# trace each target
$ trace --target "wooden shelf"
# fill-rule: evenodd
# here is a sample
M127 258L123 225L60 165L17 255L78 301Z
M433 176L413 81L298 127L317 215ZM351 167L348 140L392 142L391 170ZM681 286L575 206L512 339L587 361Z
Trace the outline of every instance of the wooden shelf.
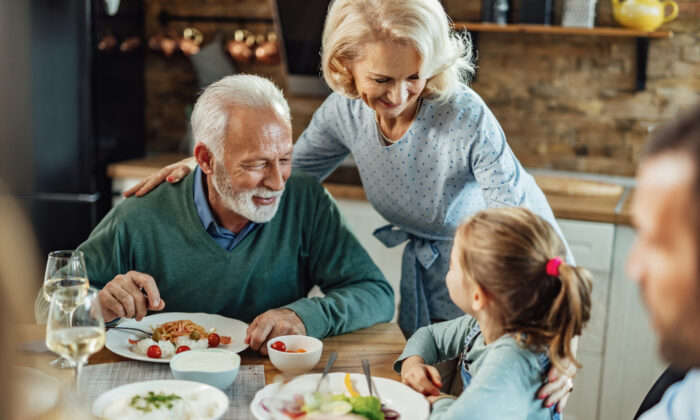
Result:
M673 32L668 30L660 30L649 32L613 27L598 27L590 28L568 27L553 25L519 24L504 24L476 22L454 22L453 27L457 30L466 30L472 33L473 48L475 51L478 40L478 34L482 32L501 33L541 34L599 36L635 38L636 42L636 64L637 70L636 74L635 91L645 91L649 43L649 39L667 39L673 37Z
M548 34L567 35L606 36L619 37L642 38L671 38L674 32L667 30L658 30L654 32L649 32L613 27L596 27L592 28L566 27L554 25L514 24L510 24L502 25L494 23L470 22L453 22L453 28L460 30L467 30L471 32L491 32L514 33Z

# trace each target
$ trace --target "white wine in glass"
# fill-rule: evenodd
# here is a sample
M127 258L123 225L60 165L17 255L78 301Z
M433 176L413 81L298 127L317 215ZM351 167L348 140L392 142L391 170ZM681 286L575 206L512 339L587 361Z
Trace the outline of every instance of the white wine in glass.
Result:
M45 274L43 293L44 299L50 303L53 295L57 290L62 290L66 293L72 294L75 299L62 299L60 303L62 309L71 315L75 309L74 303L78 301L78 297L84 294L89 287L88 275L84 259L83 253L79 251L65 250L63 251L56 251L49 253ZM62 357L53 361L51 365L57 368L71 368L70 364L66 362Z
M81 367L87 362L89 356L103 348L105 340L105 328L100 304L96 289L90 288L77 295L69 289L58 288L53 294L50 306L47 324L46 343L50 350L68 360L70 364L75 370L76 392L79 380ZM72 314L65 311L64 307L74 307Z

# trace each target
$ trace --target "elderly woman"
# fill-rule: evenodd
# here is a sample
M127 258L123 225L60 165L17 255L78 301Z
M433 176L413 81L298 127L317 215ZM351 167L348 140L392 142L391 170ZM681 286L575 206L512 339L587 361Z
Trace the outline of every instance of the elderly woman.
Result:
M451 31L448 17L438 0L335 0L330 7L323 32L322 65L324 79L334 91L315 113L312 120L295 145L292 166L323 180L350 154L354 157L369 201L390 224L375 231L375 236L390 248L408 240L403 254L399 324L407 335L432 321L453 319L462 313L451 301L445 283L453 234L464 217L487 207L524 206L546 219L561 234L545 197L530 175L525 172L508 145L499 123L480 97L464 83L473 71L470 40ZM190 169L181 163L170 166L125 193L141 195L165 179L175 183ZM553 392L548 402L558 401L570 388L570 378L561 377L540 392L545 394Z

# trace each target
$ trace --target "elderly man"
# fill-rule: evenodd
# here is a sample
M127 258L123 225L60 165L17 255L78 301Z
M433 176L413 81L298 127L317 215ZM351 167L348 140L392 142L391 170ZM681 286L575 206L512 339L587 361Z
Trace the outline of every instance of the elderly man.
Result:
M85 255L91 284L102 289L99 295L106 321L121 317L141 319L150 310L215 313L251 322L246 339L254 350L266 352L265 341L279 335L302 334L319 337L344 333L392 319L394 307L393 291L379 270L348 228L332 198L312 177L291 171L292 137L289 107L280 90L268 80L252 75L227 76L206 88L197 101L191 118L195 142L194 155L199 167L178 185L163 184L146 197L127 199L112 210L79 248ZM306 298L313 285L319 285L325 297Z
M650 142L647 154L640 166L633 208L634 223L637 229L637 239L628 259L628 275L639 282L654 328L659 336L661 354L677 368L690 370L684 379L668 388L659 403L642 415L641 419L700 419L700 213L697 208L700 204L700 106L659 133Z

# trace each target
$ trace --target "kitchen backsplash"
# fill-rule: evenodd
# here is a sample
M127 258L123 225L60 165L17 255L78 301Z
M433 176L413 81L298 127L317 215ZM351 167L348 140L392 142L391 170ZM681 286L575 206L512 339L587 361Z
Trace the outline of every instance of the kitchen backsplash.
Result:
M633 175L641 152L650 131L700 99L700 1L681 0L679 17L661 28L675 31L672 38L650 40L646 91L635 92L636 47L635 38L561 35L478 33L478 74L471 86L480 94L499 120L516 155L525 166L620 175ZM197 84L195 70L190 60L179 53L169 58L150 52L146 60L146 118L148 134L147 150L154 152L177 150L186 132L186 116L196 96ZM160 30L157 15L162 9L175 14L217 15L272 18L269 0L209 0L205 2L192 2L188 0L149 0L146 7L146 35L153 36ZM300 135L322 98L290 98L295 137ZM481 13L480 1L444 0L443 4L454 21L479 21ZM282 65L236 64L238 71L261 74L284 86ZM216 32L223 32L228 39L240 25L228 23L197 23L193 25L205 35L205 44L213 39ZM600 0L597 7L596 26L615 26L609 0ZM264 33L273 30L272 25L260 22L244 26L254 32ZM562 0L554 2L554 24L561 23ZM170 27L181 31L187 24L171 22ZM512 8L516 16L519 5L516 1Z

